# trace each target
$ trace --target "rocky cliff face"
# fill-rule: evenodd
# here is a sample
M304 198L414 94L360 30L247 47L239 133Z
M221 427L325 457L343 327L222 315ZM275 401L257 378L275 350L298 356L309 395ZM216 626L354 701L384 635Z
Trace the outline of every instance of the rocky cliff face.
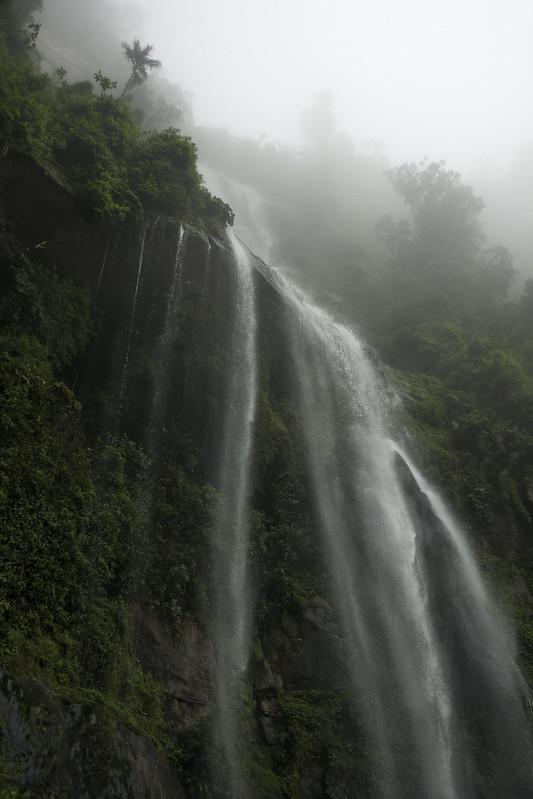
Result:
M124 541L121 556L138 576L120 590L126 622L119 633L121 652L113 661L114 672L132 668L143 683L138 693L66 673L51 685L47 678L48 657L59 661L59 672L67 668L63 652L39 653L42 664L10 656L1 680L2 749L8 783L16 795L76 797L202 797L227 795L212 739L214 662L208 532L191 521L188 533L198 541L180 540L180 530L195 501L188 495L166 500L165 512L174 518L172 557L150 570L134 546L146 553L162 526L158 492L173 468L181 469L190 485L209 492L217 480L216 467L230 359L234 282L232 256L227 243L182 226L178 220L155 215L111 229L83 211L65 187L28 159L12 155L2 160L2 211L12 253L29 253L43 270L75 285L90 302L90 335L87 342L56 374L82 403L81 418L89 446L100 439L127 440L140 447L148 461L141 486L143 506L136 514L138 542ZM306 479L299 466L302 445L291 395L291 374L284 331L283 303L274 288L256 271L260 384L257 449L254 459L254 525L251 557L258 612L244 722L253 743L247 768L257 796L355 796L352 785L366 754L350 710L342 644L330 604L318 594L324 577L316 563ZM162 596L161 585L181 569L188 588L178 597ZM137 705L158 703L157 730L152 707ZM152 595L147 581L161 582ZM356 780L368 784L364 771Z
M0 306L7 345L2 367L12 382L3 398L0 433L7 449L15 431L15 409L20 406L18 450L27 458L28 488L17 471L11 484L0 461L7 536L0 575L2 630L0 697L0 799L31 797L106 799L215 799L232 796L216 730L216 600L212 560L220 544L213 516L220 493L220 456L232 366L236 282L234 256L228 243L156 213L112 228L82 210L68 190L31 161L10 154L1 161L2 272L7 298ZM347 644L327 589L306 463L303 423L297 403L285 301L261 263L254 261L258 390L251 475L250 568L255 618L250 661L240 685L240 729L247 798L352 799L380 796L379 779L360 712L365 699L354 692ZM484 799L503 799L505 789L485 752L495 731L479 721L490 685L476 686L479 665L463 647L471 620L441 601L453 592L455 563L438 517L400 454L394 468L401 477L416 530L420 566L431 576L426 597L450 655L464 710L462 734L473 750L471 781ZM415 761L404 760L405 799L421 799ZM37 508L26 518L22 509L31 497ZM386 712L398 715L392 690ZM516 760L509 769L519 774L523 766ZM353 507L354 530L362 523Z

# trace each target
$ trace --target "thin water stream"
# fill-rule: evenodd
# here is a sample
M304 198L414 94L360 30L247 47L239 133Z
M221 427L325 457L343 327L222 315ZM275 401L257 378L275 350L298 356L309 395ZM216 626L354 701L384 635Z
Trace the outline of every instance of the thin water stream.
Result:
M429 484L400 441L404 436L397 420L400 402L357 333L340 324L287 281L282 274L256 258L255 265L284 298L304 437L324 560L346 644L347 659L358 710L372 739L380 796L389 799L461 799L478 796L473 775L481 758L506 797L533 796L530 764L531 742L521 700L528 690L516 664L516 649L506 621L491 601L464 534L436 489ZM479 720L482 750L478 751L465 732L473 717Z
M225 405L225 416L222 434L223 442L219 473L220 500L216 516L213 562L215 589L215 639L216 661L217 737L222 749L232 798L246 799L241 766L241 726L242 705L240 697L241 680L248 664L253 606L248 565L249 531L249 499L252 453L257 397L257 367L255 294L250 254L231 231L229 237L233 255L235 304L231 353L231 371Z

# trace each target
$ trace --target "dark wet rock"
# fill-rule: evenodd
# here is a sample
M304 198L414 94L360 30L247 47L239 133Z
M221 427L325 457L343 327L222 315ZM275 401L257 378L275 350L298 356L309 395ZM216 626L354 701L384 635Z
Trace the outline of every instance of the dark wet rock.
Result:
M198 625L191 619L186 619L178 635L173 635L169 627L158 617L146 609L140 609L138 613L136 654L143 668L165 683L172 698L171 711L177 722L185 728L210 714L210 708L214 653L212 644Z
M99 727L99 709L80 703L70 703L57 699L44 684L34 679L13 680L6 674L2 674L0 682L0 720L2 727L2 747L10 761L18 764L12 779L33 796L60 796L66 799L145 799L149 797L168 799L181 799L185 794L175 772L150 741L115 721L105 737Z

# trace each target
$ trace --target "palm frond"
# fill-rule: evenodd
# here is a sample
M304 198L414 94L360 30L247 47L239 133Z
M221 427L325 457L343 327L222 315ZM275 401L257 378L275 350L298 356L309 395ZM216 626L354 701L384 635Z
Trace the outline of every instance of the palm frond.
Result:
M153 45L149 44L142 46L139 39L134 39L133 43L122 42L122 46L124 55L131 64L131 74L123 91L123 95L136 86L141 84L148 79L148 71L156 71L160 69L162 65L158 59L150 58L153 49Z

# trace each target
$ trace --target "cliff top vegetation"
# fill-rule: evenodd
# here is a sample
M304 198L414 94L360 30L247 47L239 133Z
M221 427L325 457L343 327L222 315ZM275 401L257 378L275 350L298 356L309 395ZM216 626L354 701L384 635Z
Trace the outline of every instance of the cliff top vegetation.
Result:
M104 219L115 222L145 211L157 211L173 215L198 226L216 230L232 224L233 214L229 206L209 193L197 168L197 150L192 140L173 128L160 131L142 132L138 119L126 102L111 95L114 82L98 70L93 77L100 90L98 94L92 81L68 83L66 71L60 67L53 77L41 72L34 56L34 39L39 30L34 25L21 48L20 35L5 33L0 42L0 140L5 151L10 148L31 157L75 193L82 202Z

